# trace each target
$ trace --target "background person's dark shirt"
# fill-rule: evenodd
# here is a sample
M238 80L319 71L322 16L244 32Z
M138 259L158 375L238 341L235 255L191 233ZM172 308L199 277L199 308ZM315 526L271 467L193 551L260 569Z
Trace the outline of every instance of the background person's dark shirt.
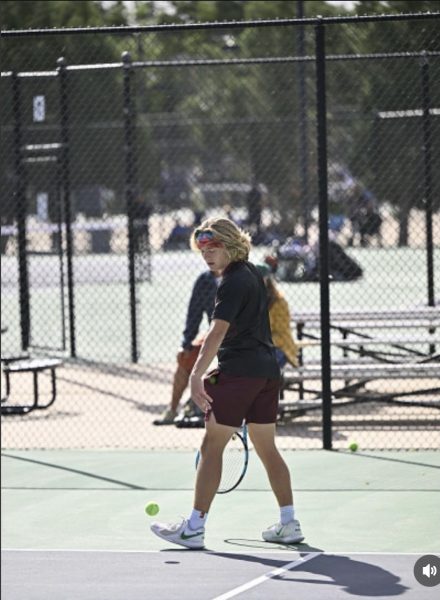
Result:
M210 322L214 306L217 287L217 282L216 278L212 272L206 271L199 276L194 284L187 312L185 328L183 334L182 347L190 350L192 342L197 335L204 315L206 315Z
M273 379L279 378L280 374L271 337L267 303L267 294L263 279L253 264L245 261L231 263L224 272L222 281L217 291L216 301L212 318L226 321L231 324L218 351L218 362L220 371L234 375L245 377L265 377Z

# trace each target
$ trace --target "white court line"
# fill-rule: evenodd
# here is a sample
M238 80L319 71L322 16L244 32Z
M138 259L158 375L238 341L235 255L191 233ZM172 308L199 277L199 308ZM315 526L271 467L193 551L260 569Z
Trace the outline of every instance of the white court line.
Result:
M1 552L32 553L93 553L110 554L114 553L141 554L163 554L163 550L152 550L120 549L86 548L1 548ZM257 555L271 555L292 554L292 550L279 550L269 549L252 554ZM217 556L219 550L198 550L196 554L203 554ZM187 549L181 549L175 548L173 553L181 552L183 555L188 554L194 555L194 551L190 551ZM236 552L225 552L224 554L236 555ZM344 556L348 553L331 553L334 554L343 554ZM421 553L410 553L418 556ZM241 554L248 554L246 551ZM360 553L363 554L373 554L371 553ZM387 553L377 553L381 555ZM317 554L323 554L322 551Z
M268 580L284 573L314 558L323 554L321 551L316 553L311 553L306 556L291 562L264 575L252 580L245 584L212 599L213 600L227 600L263 583Z
M138 554L143 553L154 553L161 554L163 550L147 550L125 549L81 548L2 548L1 552L53 552L60 553L64 552L81 553L134 553ZM437 554L438 550L427 550L422 552L407 552L377 551L335 551L319 552L315 554L327 556L329 555L336 556L349 556L353 555L372 556L421 556L425 554L432 553ZM292 554L292 550L281 550L269 549L254 553L255 555L275 554ZM201 550L196 553L217 555L219 550ZM189 551L183 548L180 552L194 555L194 551ZM238 554L235 552L228 552L225 554ZM177 547L173 552L178 552ZM242 552L242 554L248 554L248 552Z

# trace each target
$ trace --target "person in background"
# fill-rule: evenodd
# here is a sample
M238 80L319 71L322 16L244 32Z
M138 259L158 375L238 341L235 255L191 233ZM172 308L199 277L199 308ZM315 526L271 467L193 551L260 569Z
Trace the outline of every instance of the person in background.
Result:
M352 234L348 241L348 246L352 248L355 244L358 235L361 248L367 246L372 236L376 236L379 246L382 247L381 227L382 223L382 218L379 211L377 200L371 191L358 183L353 188L350 215Z
M191 191L190 197L191 203L191 207L193 211L194 215L194 220L193 225L195 226L199 225L204 216L206 209L206 203L204 195L202 191L198 185L194 185Z
M292 335L291 320L291 316L287 300L284 295L278 287L272 273L272 270L267 262L256 264L258 270L262 276L267 290L269 315L272 338L276 353L278 363L281 369L288 363L297 368L299 364L298 360L299 346Z
M204 315L210 320L214 307L214 301L219 279L213 271L204 271L196 280L193 287L187 311L186 322L181 345L177 355L177 366L173 377L172 394L170 404L160 418L153 421L153 425L172 425L177 416L180 402L184 392L188 385L190 374L198 356L204 337L197 335Z
M262 228L262 216L264 205L264 200L261 186L255 178L252 180L252 185L247 195L246 199L247 213L247 223L252 235L252 240L259 242Z

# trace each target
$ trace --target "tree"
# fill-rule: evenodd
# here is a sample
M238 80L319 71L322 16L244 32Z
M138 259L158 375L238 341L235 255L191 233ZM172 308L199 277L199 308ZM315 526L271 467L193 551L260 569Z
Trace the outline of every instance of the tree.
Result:
M123 191L123 172L119 165L123 164L122 99L121 73L112 70L100 73L93 72L69 72L67 78L70 134L71 184L74 196L77 189L83 186L102 186ZM34 36L2 38L3 70L20 72L25 71L56 71L58 58L64 57L67 65L121 61L122 41L117 36L81 35ZM6 0L0 6L4 30L62 27L79 27L127 24L127 14L124 2L116 2L106 8L99 2L78 1L74 2L58 0L54 1L15 2ZM23 144L53 143L60 141L59 83L55 77L29 77L20 79ZM13 173L12 130L12 109L2 103L1 116L6 138L4 159L7 173ZM56 172L50 165L40 165L38 169L32 165L27 165L28 191L43 185L42 180L50 187L49 179L55 184ZM46 108L45 122L40 124L32 121L32 102L36 94L44 96ZM2 88L13 102L10 92L11 77L2 80ZM49 213L53 215L58 211L52 208ZM118 119L120 126L114 127Z
M369 151L375 154L365 175L368 182L382 201L387 201L394 207L399 223L399 245L406 245L408 238L408 218L411 208L425 209L425 198L423 182L424 164L422 118L405 116L410 111L418 111L423 107L422 88L422 59L409 57L404 59L386 59L363 63L367 66L360 74L359 86L362 91L360 105L362 113L370 116L370 133L361 132L357 141L357 158L361 156L362 148L369 144ZM372 23L363 28L362 45L371 52L401 52L416 53L438 50L440 43L438 21L401 21L397 23ZM440 158L439 127L439 117L430 116L433 196L434 210L440 209L440 172L433 166ZM440 10L440 2L399 2L382 3L381 12L392 13L435 12ZM427 59L430 76L430 101L432 107L438 106L440 99L440 63L438 56ZM378 2L360 2L359 10L373 13L378 11ZM387 114L392 115L399 111L403 115L399 118L383 118Z
M301 199L299 193L300 163L305 161L300 139L301 80L305 82L309 177L315 183L316 79L314 63L315 41L314 27L304 27L304 54L311 59L304 63L229 64L222 66L186 66L137 68L134 73L138 126L140 186L154 199L166 167L189 177L196 171L207 181L250 181L254 174L268 186L273 207L301 212ZM390 159L414 167L414 149L405 144L409 130L402 120L385 124L376 117L380 112L408 108L420 108L420 63L414 59L354 60L327 60L327 96L329 160L343 162L382 198L397 206L423 206L423 196L396 175ZM59 55L65 56L69 64L120 61L121 50L130 50L134 60L237 59L296 56L299 51L299 27L229 28L138 34L131 36L85 35L2 40L6 69L54 69ZM77 162L73 177L76 186L95 178L122 191L122 72L118 69L69 73L72 113L72 152ZM437 21L347 23L326 26L326 50L328 55L364 55L368 53L409 52L438 49ZM298 2L231 1L210 2L170 2L165 13L156 2L136 2L134 18L137 23L177 23L296 18ZM1 6L6 28L122 24L128 20L123 3L117 2L104 9L100 2L33 2L27 15L22 3L5 1ZM439 10L439 2L359 2L350 13L325 2L303 2L305 16ZM438 59L432 61L432 103L437 107L439 94ZM439 152L435 135L433 154ZM410 168L402 167L409 178ZM176 196L176 204L186 200Z

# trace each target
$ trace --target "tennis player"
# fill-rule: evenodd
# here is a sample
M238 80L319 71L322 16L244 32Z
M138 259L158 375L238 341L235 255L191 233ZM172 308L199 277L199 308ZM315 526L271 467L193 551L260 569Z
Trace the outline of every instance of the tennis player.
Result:
M269 542L289 544L301 542L304 538L299 523L295 518L289 469L275 445L275 427L279 395L280 373L271 338L265 285L257 269L248 259L251 246L249 234L241 230L228 218L207 219L192 233L191 246L200 252L210 271L222 273L222 280L217 291L211 324L190 377L192 399L205 413L205 433L201 449L201 457L197 471L193 509L189 517L176 524L153 523L151 529L158 536L172 543L195 549L203 548L207 516L221 479L223 449L244 420L248 425L249 436L267 472L269 481L280 508L280 521L262 532L263 539ZM217 354L218 368L215 372L205 373Z

